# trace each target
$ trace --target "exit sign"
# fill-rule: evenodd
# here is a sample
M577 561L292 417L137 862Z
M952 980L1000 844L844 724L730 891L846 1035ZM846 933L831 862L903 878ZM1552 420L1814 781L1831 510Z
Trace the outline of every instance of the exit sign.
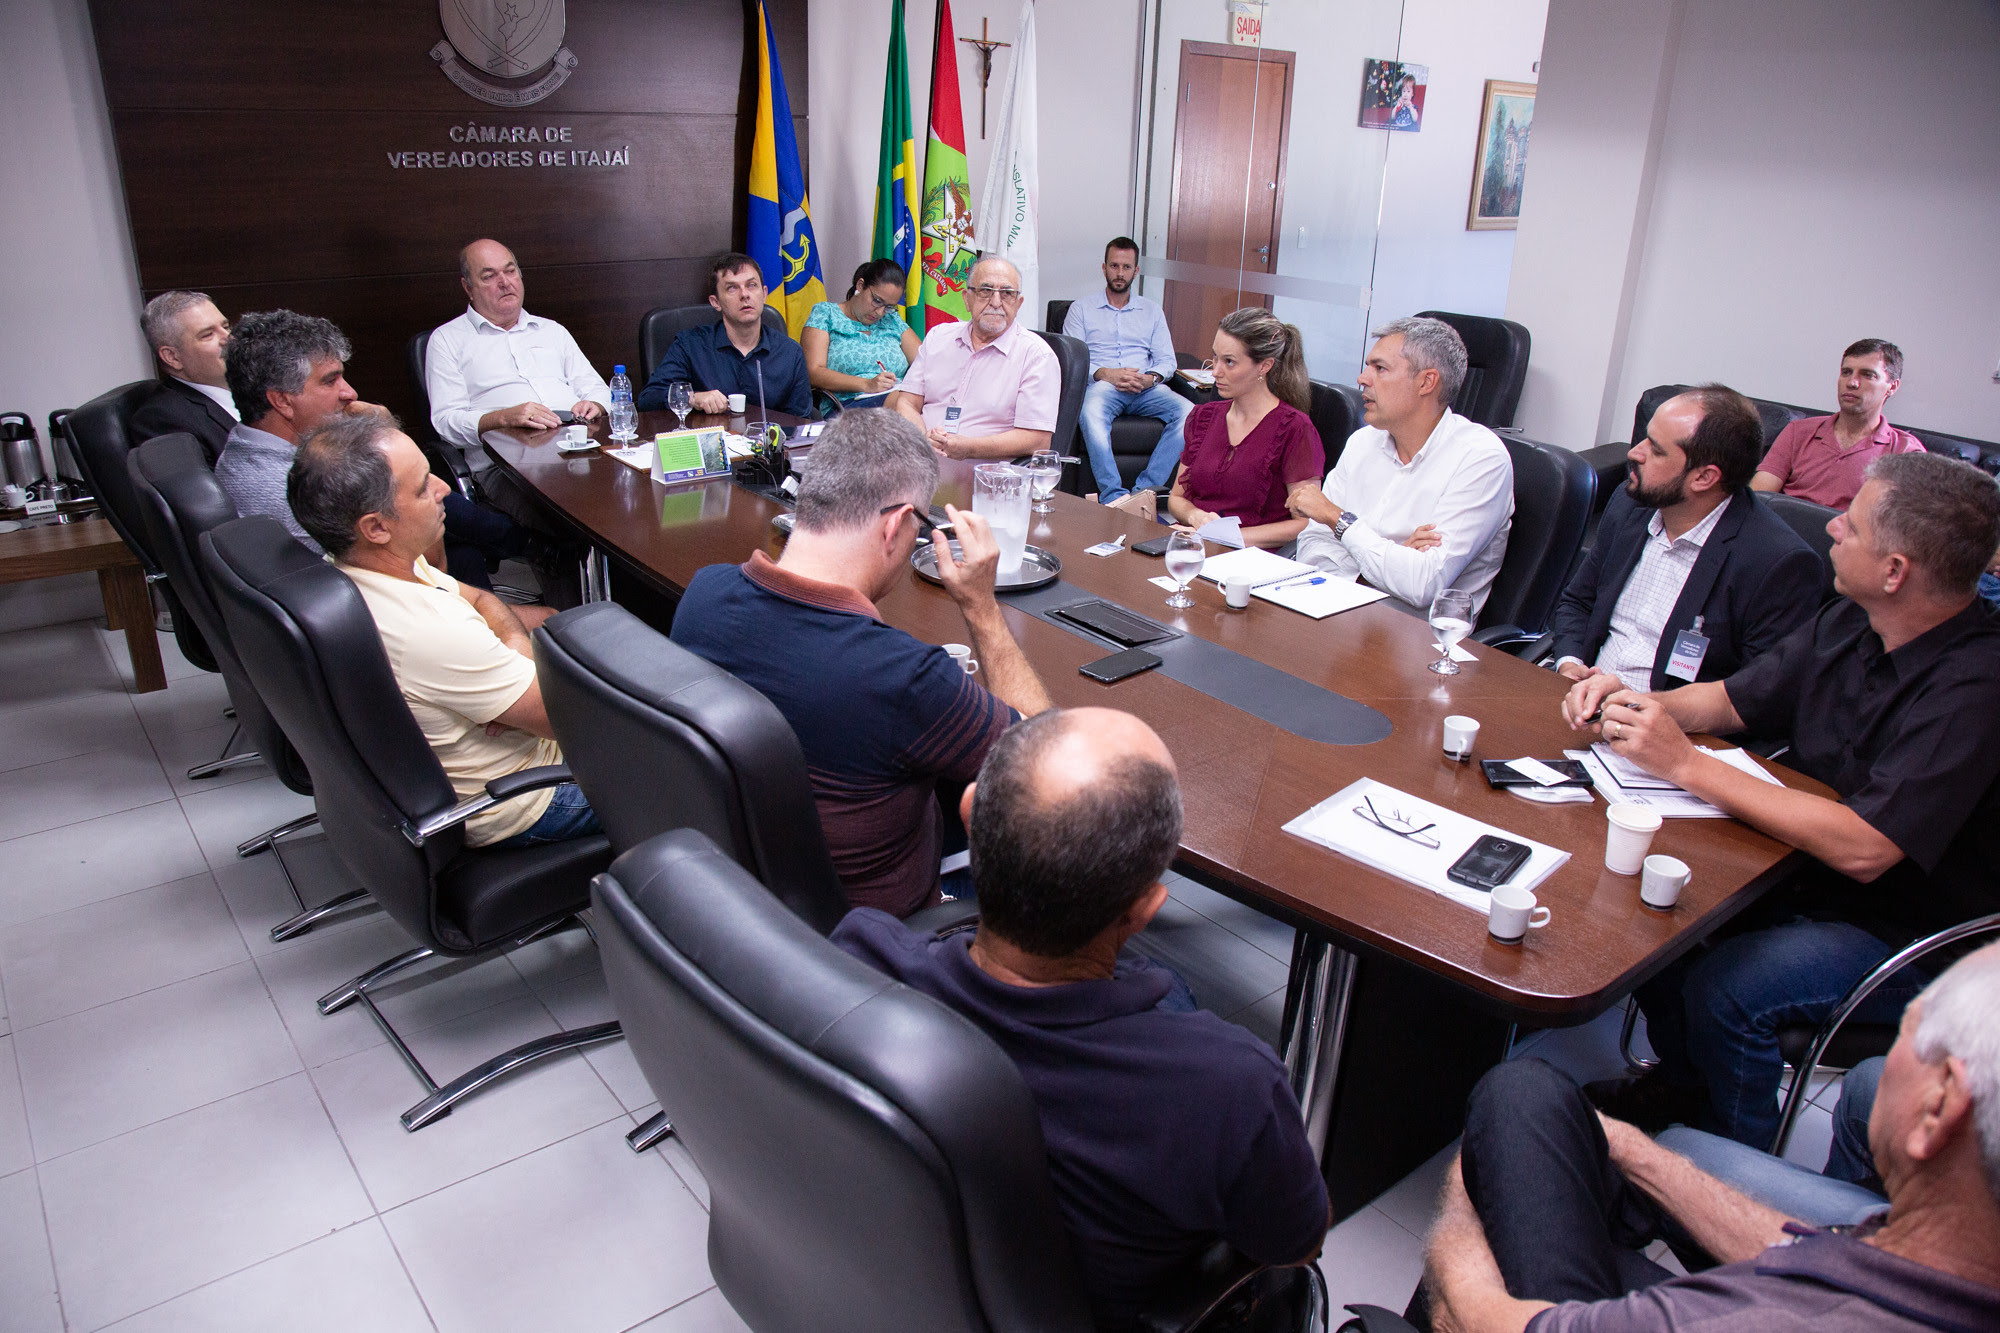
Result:
M1230 25L1229 34L1232 45L1257 46L1261 44L1264 5L1261 0L1230 0L1228 7Z

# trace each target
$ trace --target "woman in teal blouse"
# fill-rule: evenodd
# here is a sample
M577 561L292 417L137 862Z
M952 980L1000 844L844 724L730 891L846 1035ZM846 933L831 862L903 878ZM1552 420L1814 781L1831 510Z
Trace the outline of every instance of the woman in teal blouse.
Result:
M919 350L920 341L902 318L901 310L906 276L902 267L887 259L875 259L856 269L847 297L842 302L822 302L813 307L800 338L812 386L845 403L893 389Z

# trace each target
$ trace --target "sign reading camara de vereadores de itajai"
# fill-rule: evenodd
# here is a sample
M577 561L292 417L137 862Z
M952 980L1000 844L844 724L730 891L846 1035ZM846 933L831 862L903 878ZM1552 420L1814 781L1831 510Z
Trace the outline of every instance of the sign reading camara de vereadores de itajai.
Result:
M563 167L588 168L616 168L630 166L630 145L583 147L575 146L572 126L556 124L505 125L472 123L451 125L447 133L451 147L432 150L386 151L389 166L398 169Z

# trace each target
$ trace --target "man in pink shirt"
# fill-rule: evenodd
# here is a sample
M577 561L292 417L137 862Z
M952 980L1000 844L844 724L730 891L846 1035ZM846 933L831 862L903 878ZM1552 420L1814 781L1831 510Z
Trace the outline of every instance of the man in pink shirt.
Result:
M1753 489L1796 496L1842 511L1848 508L1862 484L1867 466L1878 456L1923 450L1923 444L1914 436L1887 423L1881 408L1899 386L1904 361L1900 349L1891 342L1870 338L1855 342L1844 351L1837 383L1839 412L1832 416L1798 419L1784 428L1770 447L1751 483Z
M1050 447L1060 394L1060 370L1054 354L1041 338L1016 320L1022 299L1018 271L1004 259L986 258L974 265L967 290L971 320L943 325L929 332L889 405L924 428L935 450L951 458L1012 458Z

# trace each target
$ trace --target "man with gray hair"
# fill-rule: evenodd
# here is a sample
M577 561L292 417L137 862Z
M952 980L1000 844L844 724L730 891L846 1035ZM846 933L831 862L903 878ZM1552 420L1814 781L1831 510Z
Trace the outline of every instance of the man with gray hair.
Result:
M1005 259L985 258L974 264L966 291L971 320L941 325L931 330L887 405L924 429L937 452L952 458L1008 459L1050 447L1060 398L1060 370L1054 354L1039 335L1021 326L1017 318L1022 300L1018 270Z
M1298 539L1296 557L1347 578L1357 577L1415 607L1426 610L1440 589L1452 586L1470 594L1476 620L1505 556L1514 505L1512 462L1504 445L1492 431L1455 413L1450 407L1467 371L1467 354L1457 330L1434 318L1404 318L1377 329L1359 379L1367 424L1352 435L1322 487L1309 481L1294 487L1288 498L1293 514L1312 520Z
M134 412L129 429L135 444L168 433L190 433L200 442L211 464L219 457L239 417L226 382L224 353L230 337L230 324L205 293L176 290L162 293L146 303L141 319L142 331L157 360L161 387Z
M1651 1129L1693 1120L1755 1148L1771 1143L1777 1127L1781 1024L1821 1022L1857 979L1912 940L2000 909L2000 615L1975 595L1979 577L2000 541L2000 490L1983 471L1954 459L1923 452L1878 457L1848 512L1829 521L1837 597L1799 628L1726 678L1652 694L1630 691L1614 677L1593 676L1576 684L1562 707L1572 727L1594 726L1617 754L1810 857L1788 883L1637 992L1660 1064L1639 1079L1591 1087L1600 1108ZM1790 740L1785 763L1833 789L1825 797L1764 782L1693 746L1686 732L1745 733ZM1921 979L1907 970L1878 991L1856 1015L1865 1021L1888 1021Z
M1698 1328L1707 1333L1809 1328L1819 1333L2000 1329L2000 945L1990 945L1958 962L1909 1003L1883 1069L1868 1123L1868 1140L1888 1197L1887 1209L1854 1226L1804 1223L1717 1179L1628 1123L1594 1113L1569 1077L1535 1059L1509 1061L1491 1071L1472 1092L1460 1155L1449 1169L1428 1245L1425 1283L1408 1312L1415 1323L1463 1333L1637 1333ZM1638 1251L1654 1239L1667 1239L1691 1266L1719 1266L1677 1277Z
M758 551L742 566L713 565L695 574L675 612L673 640L747 682L771 699L799 736L832 858L851 902L903 916L938 900L945 815L999 736L1018 717L1046 710L1049 697L1002 619L993 589L999 549L984 518L947 507L959 549L933 535L940 581L963 615L972 652L964 661L883 623L876 604L913 581L910 560L938 482L938 460L920 428L884 408L845 411L829 425L811 455L798 498L795 527L778 561Z

